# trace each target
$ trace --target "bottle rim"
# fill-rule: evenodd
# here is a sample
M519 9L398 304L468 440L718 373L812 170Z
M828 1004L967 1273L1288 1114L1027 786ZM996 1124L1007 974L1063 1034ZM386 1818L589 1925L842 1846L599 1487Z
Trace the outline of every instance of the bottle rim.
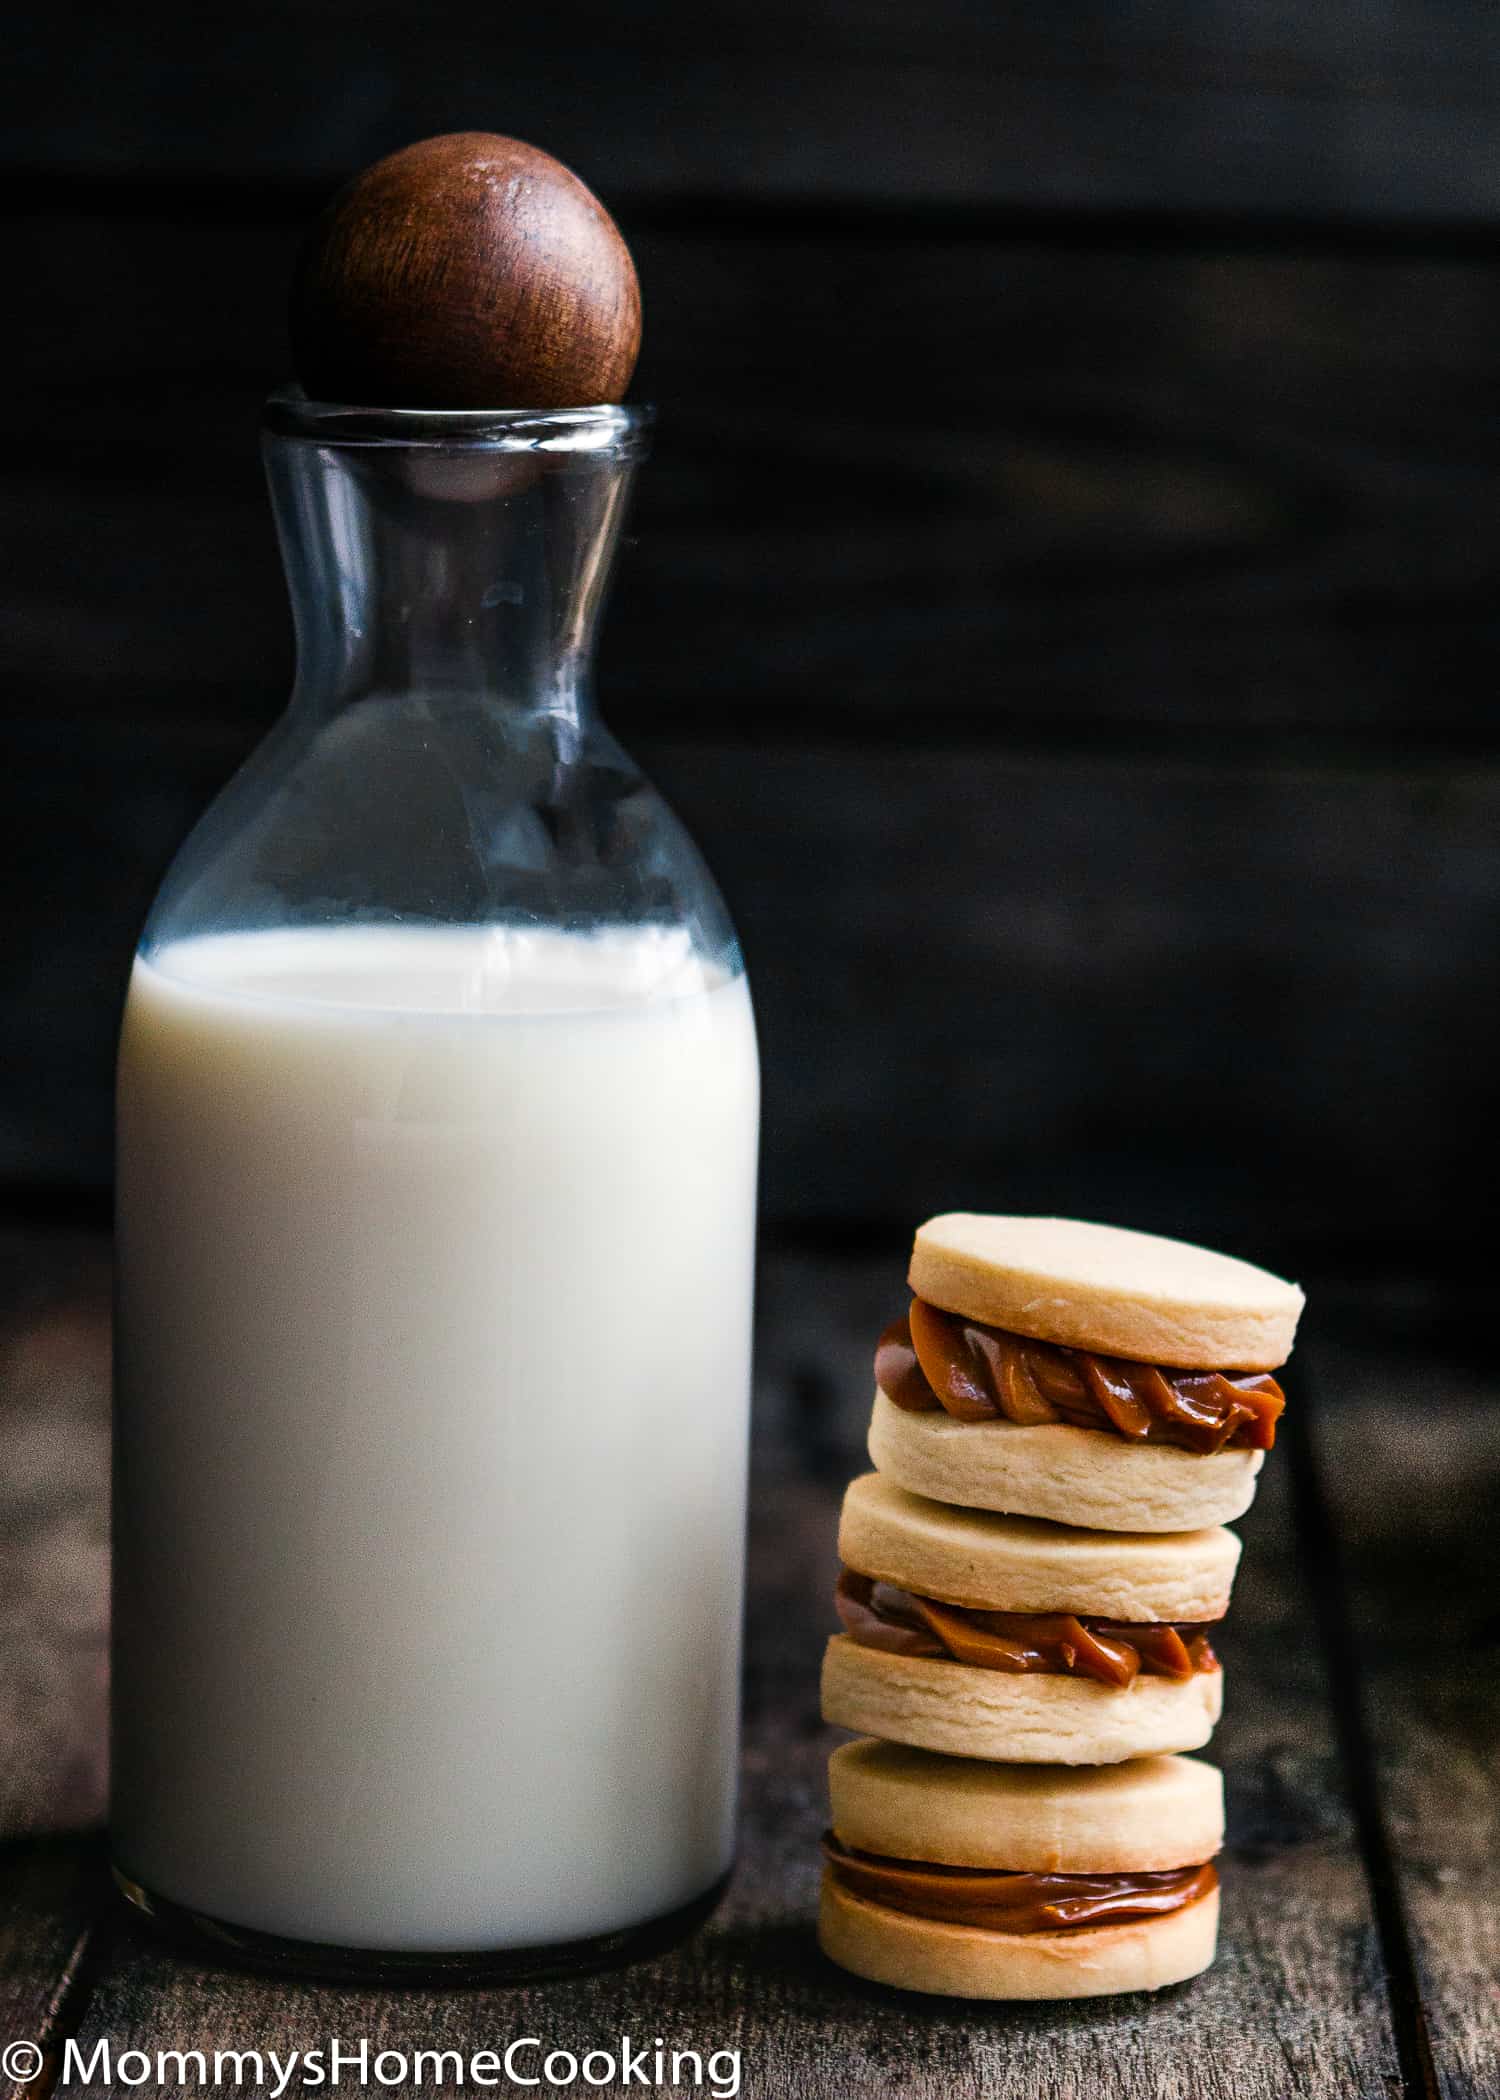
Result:
M370 407L310 399L300 387L289 385L270 394L263 409L262 428L270 435L323 445L474 450L490 453L578 454L624 461L641 457L648 447L655 411L648 405L605 404L548 410L531 408L462 410Z

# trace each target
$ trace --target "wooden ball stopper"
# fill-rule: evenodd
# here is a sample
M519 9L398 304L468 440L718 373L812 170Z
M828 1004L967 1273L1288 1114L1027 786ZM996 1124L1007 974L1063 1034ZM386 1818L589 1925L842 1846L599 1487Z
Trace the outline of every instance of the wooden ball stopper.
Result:
M422 140L371 165L338 195L309 232L298 261L291 296L291 339L298 376L310 398L368 406L451 409L566 408L620 401L636 364L641 326L639 287L629 250L608 212L570 170L536 147L499 135L471 131Z

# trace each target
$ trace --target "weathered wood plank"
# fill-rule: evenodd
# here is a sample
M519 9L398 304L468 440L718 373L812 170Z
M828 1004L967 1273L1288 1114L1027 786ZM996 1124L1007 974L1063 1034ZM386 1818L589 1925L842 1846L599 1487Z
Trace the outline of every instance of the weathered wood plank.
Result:
M1017 1208L1134 1217L1231 1244L1310 1244L1344 1235L1386 1260L1392 1230L1444 1240L1468 1214L1464 1132L1483 1123L1488 1077L1467 1068L1500 1029L1500 998L1455 960L1480 923L1496 924L1500 777L1009 760L991 753L758 753L753 764L661 749L658 770L721 870L741 919L765 1025L771 1210L857 1217L1006 1202ZM1399 1184L1402 1216L1392 1221L1386 1197Z
M606 630L603 678L623 722L796 735L810 722L931 736L947 720L1055 739L1127 734L1491 740L1497 629L1491 580L1500 557L1500 440L1488 408L1500 280L1480 263L1139 252L885 234L828 244L656 232L639 241L648 323L639 392L660 402L662 421ZM101 219L40 212L8 228L36 308L8 414L14 496L0 539L7 575L12 704L46 714L266 721L288 687L290 632L253 433L260 397L288 369L281 313L297 225L274 215L204 234L170 213Z
M72 1832L97 1824L103 1812L104 1627L108 1581L107 1483L109 1358L107 1250L69 1235L56 1237L0 1232L0 1434L6 1459L0 1479L0 1831L8 1840Z
M1459 5L1318 10L1240 5L1047 10L837 5L753 9L740 0L622 20L593 0L493 22L448 0L415 16L390 4L355 11L342 0L315 8L269 7L248 20L213 7L106 16L77 4L60 7L14 53L4 138L10 164L127 175L145 166L183 175L332 176L422 132L481 126L537 137L612 193L991 201L1010 205L1291 212L1370 220L1494 218L1500 186L1485 127L1500 61L1493 18Z
M101 1851L74 1841L54 1845L20 1842L0 1845L0 2048L19 2045L24 2052L39 2052L43 2069L59 2067L72 2009L101 1904L108 1899ZM20 2100L35 2087L25 2055L0 2067L0 2095L5 2100Z
M1399 1900L1415 1966L1433 2075L1444 2100L1477 2100L1500 2093L1500 1680L1494 1663L1500 1635L1500 1539L1495 1522L1500 1483L1500 1403L1485 1334L1468 1362L1368 1346L1322 1352L1316 1444L1350 1582L1357 1661L1365 1682L1365 1714Z
M886 1261L847 1263L774 1258L764 1272L753 1553L744 1854L735 1889L720 1916L692 1945L660 1962L580 1983L507 1991L428 1993L295 1987L182 1961L131 1930L101 1948L88 1999L72 2009L86 2060L104 2036L118 2050L326 2047L329 2037L409 2053L417 2047L473 2049L533 2033L574 2051L663 2034L677 2048L741 2050L744 2091L780 2096L946 2095L1051 2100L1085 2091L1099 2100L1255 2100L1262 2095L1367 2096L1393 2090L1393 2053L1367 1899L1331 1754L1327 1694L1288 1528L1285 1460L1274 1460L1247 1529L1247 1556L1224 1640L1229 1706L1217 1746L1228 1771L1232 1809L1223 1958L1204 1982L1151 2001L1009 2010L911 2002L857 1985L821 1964L810 1931L830 1734L816 1717L816 1667L830 1615L835 1516L842 1480L859 1467L871 1336L901 1292L900 1248ZM63 1369L62 1416L99 1421L97 1368ZM92 1462L71 1474L68 1492L97 1502L102 1483ZM195 2089L169 2072L164 2092Z
M51 2048L104 1888L99 1847L90 1841L104 1808L104 1640L107 1585L107 1421L108 1367L107 1267L98 1241L0 1230L0 1656L0 2044L18 2041ZM10 2079L0 2070L0 2095L11 2092Z
M1402 1230L1430 1243L1471 1207L1463 1134L1499 1029L1486 957L1497 927L1491 791L1477 772L1295 776L1296 753L1382 764L1397 751L1493 749L1500 456L1488 400L1500 297L1495 272L1470 265L1143 254L882 237L826 252L659 233L646 242L651 387L668 411L606 635L603 687L613 720L682 802L744 918L772 1046L791 1046L771 1214L866 1214L880 1192L851 1110L847 1074L871 1067L887 1125L910 1150L887 1205L909 1207L927 1169L1044 1189L1063 1159L1081 1207L1134 1211L1147 1160L1174 1159L1163 1214L1197 1200L1209 1237L1360 1231L1387 1176L1403 1184ZM170 212L98 223L44 212L16 224L17 251L38 276L36 344L13 397L13 522L1 531L13 659L1 828L12 900L5 1033L18 1081L0 1108L0 1174L100 1181L107 1173L110 1038L129 947L170 847L286 693L290 636L251 430L260 387L281 365L279 303L294 227L271 214L211 242ZM1218 756L1219 775L1146 779L1132 752ZM997 747L1121 752L1117 768L1042 756L1012 775ZM1258 1168L1264 1128L1289 1138L1288 1200ZM835 403L807 387L808 362L837 355L848 380ZM1324 1090L1311 1113L1279 1076L1287 1050ZM1275 1054L1249 1053L1264 994ZM1115 1050L1108 1067L1093 1055L1104 1014ZM1022 1127L1050 1093L1046 1130ZM824 910L824 845L837 890Z
M918 751L823 745L751 751L646 738L635 745L718 870L742 929L760 1014L766 1069L766 1213L772 1221L901 1217L967 1201L1133 1218L1296 1261L1334 1242L1380 1263L1462 1249L1478 1202L1468 1135L1486 1122L1500 999L1487 959L1500 932L1500 775L1478 768L1362 770L1005 755L984 744ZM12 986L0 1035L13 1073L0 1122L0 1161L12 1177L108 1180L113 1030L130 952L161 866L230 760L205 740L188 772L176 743L136 733L78 748L52 730L0 782L14 874L1 918Z

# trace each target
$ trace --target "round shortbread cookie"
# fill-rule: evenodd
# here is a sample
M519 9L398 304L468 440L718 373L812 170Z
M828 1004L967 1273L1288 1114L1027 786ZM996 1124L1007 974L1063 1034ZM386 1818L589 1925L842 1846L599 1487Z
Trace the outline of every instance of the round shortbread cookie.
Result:
M1223 1782L1218 1769L1192 1757L1155 1755L1095 1768L994 1764L943 1755L867 1737L835 1748L829 1763L831 1823L838 1840L850 1848L894 1858L948 1865L1041 1873L1117 1873L1161 1871L1202 1864L1220 1852L1224 1834Z
M1219 1527L1168 1535L1078 1529L1028 1518L953 1507L915 1495L875 1472L854 1479L845 1493L837 1546L846 1567L941 1602L1008 1612L1070 1612L1140 1622L1205 1622L1225 1615L1241 1546L1236 1534Z
M868 1440L869 1456L882 1474L909 1491L940 1502L1043 1519L1092 1529L1152 1533L1189 1531L1230 1521L1250 1508L1264 1453L1238 1449L1202 1455L1164 1444L1137 1444L1111 1433L1062 1424L1016 1425L1006 1421L968 1423L939 1412L919 1414L899 1408L877 1387Z
M1222 1707L1222 1671L1217 1668L1178 1680L1142 1673L1125 1689L1065 1674L995 1670L936 1658L906 1656L866 1647L839 1633L827 1645L822 1674L823 1719L854 1732L961 1757L1030 1764L1103 1765L1151 1754L1198 1749L1208 1742Z
M864 1900L837 1886L825 1871L819 1921L819 1945L836 1964L867 1980L911 1991L976 1999L1060 1999L1159 1989L1199 1974L1213 1962L1220 1904L1217 1889L1182 1910L1148 1920L1048 1934L1007 1934L917 1917Z
M1304 1299L1300 1287L1248 1263L1188 1243L1110 1226L1064 1219L953 1213L929 1219L916 1233L909 1276L912 1292L942 1310L1032 1338L1155 1364L1192 1369L1271 1370L1283 1363L1291 1350Z

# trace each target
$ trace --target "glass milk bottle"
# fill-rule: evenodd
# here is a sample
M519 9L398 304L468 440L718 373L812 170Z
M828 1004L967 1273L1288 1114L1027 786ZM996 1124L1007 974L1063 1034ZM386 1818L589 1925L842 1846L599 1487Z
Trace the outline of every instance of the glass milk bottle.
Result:
M181 850L147 924L132 975L119 1060L113 1863L124 1892L145 1911L264 1957L350 1971L421 1965L532 1973L658 1946L708 1913L733 1852L758 1086L752 1007L726 908L688 837L593 712L592 637L645 418L618 406L565 412L349 412L287 394L269 404L264 444L296 618L300 662L290 710Z

